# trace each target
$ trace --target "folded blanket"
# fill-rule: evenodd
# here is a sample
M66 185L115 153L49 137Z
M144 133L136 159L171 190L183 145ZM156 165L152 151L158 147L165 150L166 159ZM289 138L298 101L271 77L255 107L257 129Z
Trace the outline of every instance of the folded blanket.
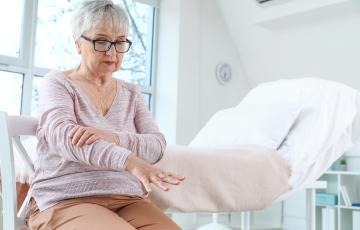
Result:
M291 175L291 167L275 150L265 147L257 145L241 145L213 148L199 148L175 145L168 145L165 154L161 161L153 165L164 171L186 176L185 180L178 185L165 184L171 189L169 191L165 191L155 185L151 184L153 192L149 194L149 199L158 207L165 212L168 208L174 208L181 212L233 212L257 210L262 210L271 204L282 194L293 187L288 183L288 179Z
M185 176L187 178L178 185L165 184L171 189L166 192L152 183L153 192L149 194L149 199L158 207L164 211L170 208L174 208L181 212L231 212L257 210L264 209L282 194L293 187L288 183L288 179L291 175L291 167L275 150L265 147L257 145L242 145L213 148L199 148L175 145L168 145L163 158L157 163L154 166L164 171ZM32 177L20 157L16 156L18 154L16 148L14 148L15 158L16 178L17 182L28 183L32 183ZM32 138L22 142L33 161L36 159L36 148L37 138ZM22 203L21 193L18 197L18 203ZM23 193L26 194L28 190L24 189Z

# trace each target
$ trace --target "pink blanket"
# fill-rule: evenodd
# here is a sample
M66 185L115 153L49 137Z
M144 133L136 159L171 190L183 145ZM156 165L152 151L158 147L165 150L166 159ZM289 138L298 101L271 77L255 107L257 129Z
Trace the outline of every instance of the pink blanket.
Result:
M171 189L166 192L152 183L153 192L149 194L149 199L158 207L164 211L171 207L176 208L178 211L186 213L191 212L233 212L257 210L261 210L272 204L274 200L286 191L293 188L288 182L288 179L291 175L291 167L275 150L265 147L257 145L240 145L215 148L198 148L175 145L168 145L165 154L161 161L153 165L163 170L176 174L185 175L187 178L178 185L165 184Z
M175 145L168 145L163 158L157 163L154 166L171 173L185 175L187 178L178 185L165 184L171 189L167 192L152 184L153 192L149 194L149 199L158 207L164 211L171 207L175 208L179 211L186 213L191 212L232 212L256 210L260 210L265 208L273 202L279 196L292 187L288 182L291 172L291 167L275 150L265 147L257 145L242 145L214 148L198 148ZM16 179L22 183L26 182L30 184L32 181L32 176L19 156L15 157ZM33 161L36 159L35 148L37 142L36 138L24 141L24 145ZM25 188L21 190L23 194L18 195L18 203L21 204L28 190L28 184L21 184Z

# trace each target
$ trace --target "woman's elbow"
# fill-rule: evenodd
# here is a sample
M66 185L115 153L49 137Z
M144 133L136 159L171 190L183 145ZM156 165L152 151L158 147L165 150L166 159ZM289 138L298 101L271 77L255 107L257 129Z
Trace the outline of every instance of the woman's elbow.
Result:
M159 141L160 147L159 156L157 160L152 164L154 164L160 161L163 157L164 156L167 145L167 142L164 135L161 132L160 134Z
M164 154L167 146L167 142L164 135L161 133L161 158Z

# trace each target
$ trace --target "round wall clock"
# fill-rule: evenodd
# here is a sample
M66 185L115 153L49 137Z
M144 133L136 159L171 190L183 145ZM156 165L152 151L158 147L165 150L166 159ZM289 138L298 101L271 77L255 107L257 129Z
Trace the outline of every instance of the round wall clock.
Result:
M226 63L221 63L218 65L217 72L217 77L220 82L225 85L226 84L228 84L232 77L232 73L230 65Z

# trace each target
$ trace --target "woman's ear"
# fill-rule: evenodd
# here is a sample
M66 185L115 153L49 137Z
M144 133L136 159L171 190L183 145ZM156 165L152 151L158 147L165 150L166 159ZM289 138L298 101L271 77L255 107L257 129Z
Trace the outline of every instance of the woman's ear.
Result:
M75 44L76 48L78 54L81 54L81 46L78 42L77 40L76 42L74 35L73 38L75 40Z

